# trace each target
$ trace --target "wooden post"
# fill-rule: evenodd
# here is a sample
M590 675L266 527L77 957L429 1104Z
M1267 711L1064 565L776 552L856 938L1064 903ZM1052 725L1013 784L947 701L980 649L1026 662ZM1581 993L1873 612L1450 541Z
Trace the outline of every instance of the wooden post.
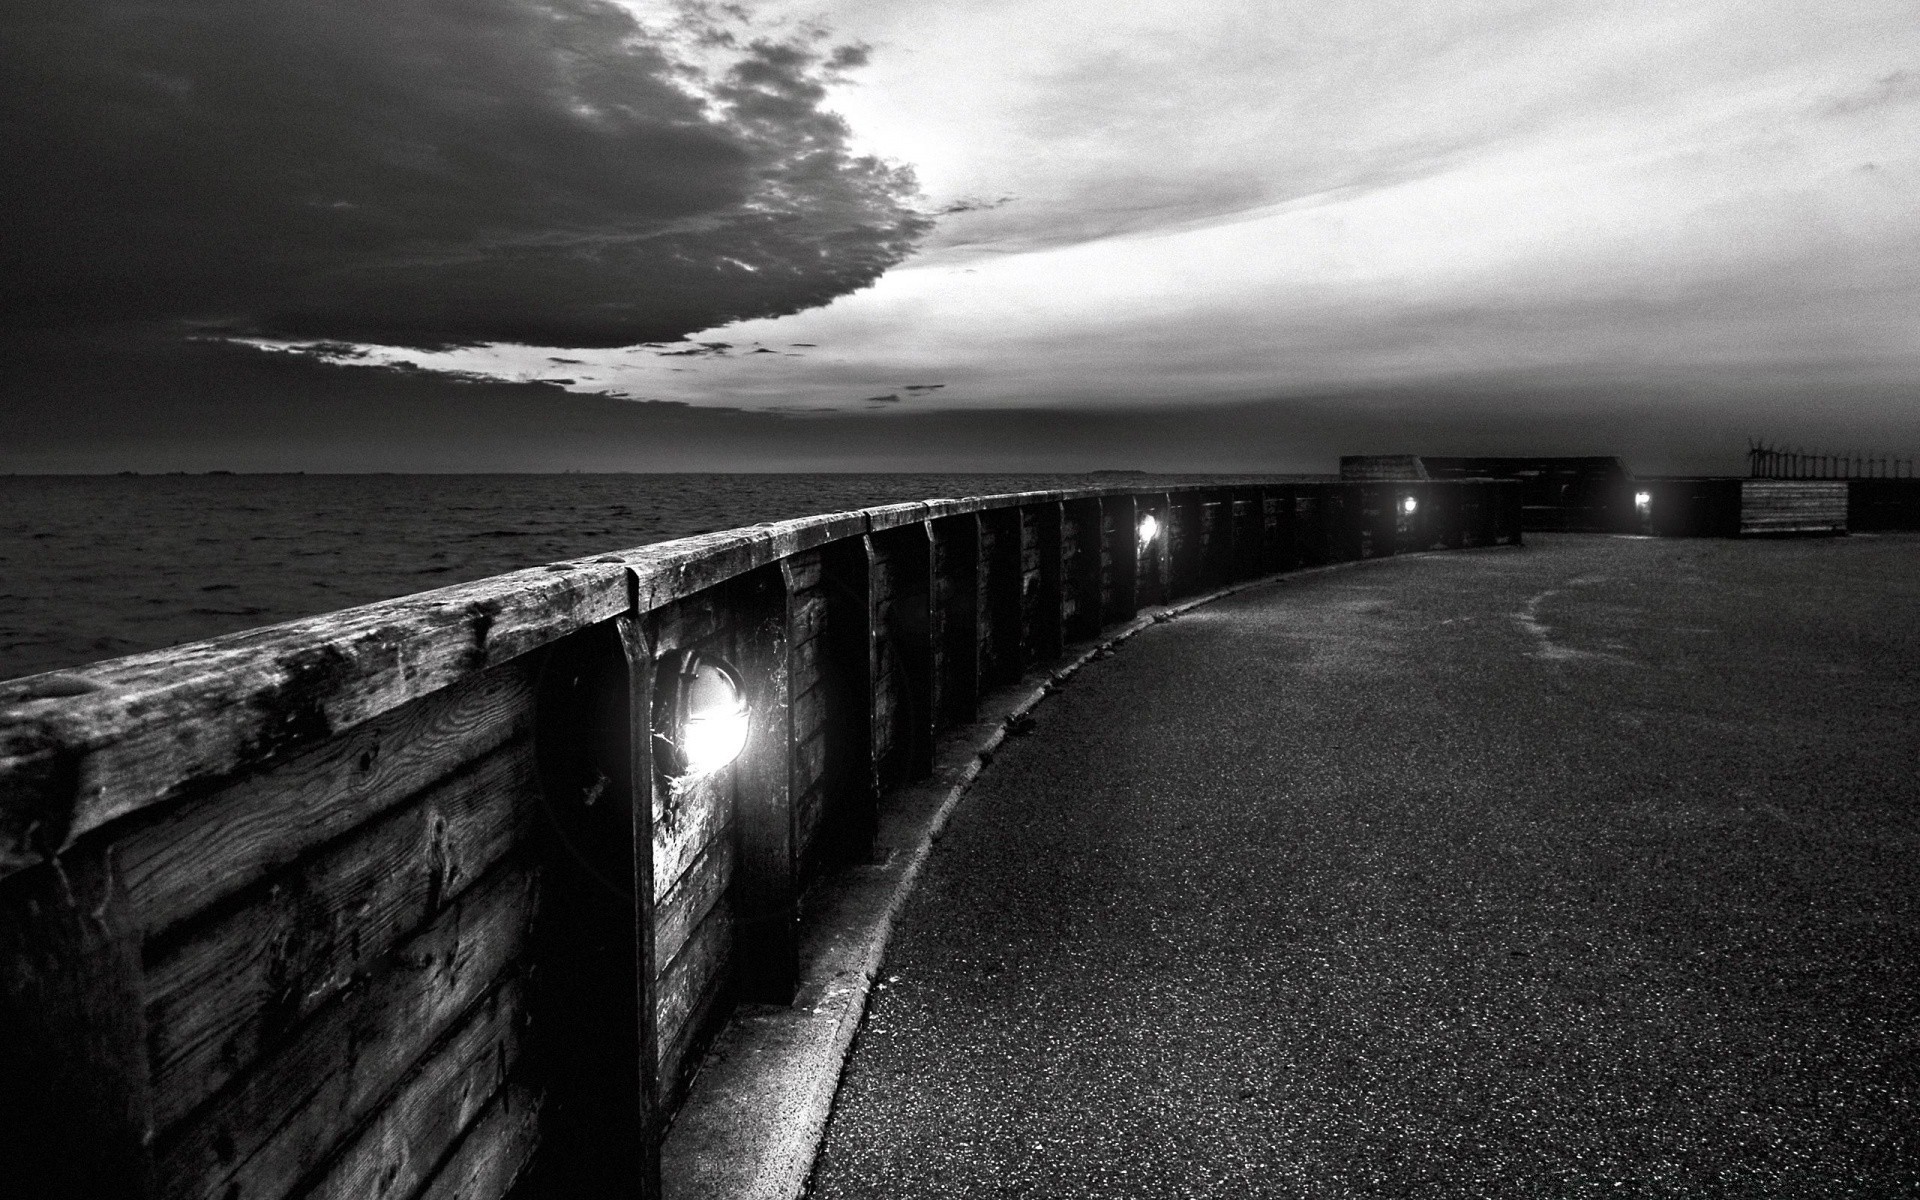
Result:
M0 1154L9 1194L21 1197L147 1197L155 1194L151 1140L155 1127L148 1065L139 931L112 865L111 850L96 839L48 863L20 871L0 884L0 1071Z
M930 532L924 521L870 535L874 606L871 622L877 633L874 679L874 745L883 789L927 776L932 770L934 718L932 630L932 562Z
M1169 600L1199 591L1204 543L1202 496L1196 491L1170 494L1169 515L1169 552L1170 556L1168 594Z
M976 716L980 677L980 608L979 604L980 532L977 514L966 513L929 522L933 537L934 641L937 669L934 676L936 725L939 729L972 722Z
M1294 537L1295 513L1295 491L1290 486L1265 489L1263 497L1263 510L1266 522L1267 544L1265 570L1270 573L1285 571L1298 565L1298 552Z
M1100 631L1102 610L1100 561L1102 542L1100 501L1096 498L1071 501L1065 505L1063 530L1063 582L1066 600L1063 604L1064 632L1068 642L1095 638Z
M1137 612L1139 604L1139 579L1142 555L1139 547L1137 502L1134 496L1111 496L1103 499L1103 526L1110 529L1108 551L1112 565L1111 592L1104 619L1109 623L1131 620Z
M828 866L870 861L878 822L879 779L874 755L873 702L878 639L873 619L872 548L868 537L853 537L822 547L822 566L828 609L821 647L827 707L827 786L823 861Z
M528 1075L544 1096L539 1145L529 1185L533 1193L653 1198L659 1196L659 1122L654 990L650 707L653 657L639 621L630 614L571 636L550 648L538 692L535 737L545 816L537 846L541 878L528 1052Z
M1248 580L1261 574L1264 543L1264 512L1258 489L1236 489L1233 500L1233 576L1236 581Z
M736 581L735 662L745 683L750 720L747 745L733 766L736 863L733 885L736 948L735 976L741 999L772 1004L790 1004L797 984L799 923L795 824L791 793L791 728L787 582L779 565L751 572Z
M1066 592L1063 570L1064 504L1054 500L1022 508L1023 558L1030 547L1037 560L1035 574L1023 602L1023 621L1030 658L1035 663L1051 663L1062 656L1065 643L1063 614Z
M1023 567L1022 523L1018 509L1004 508L981 512L982 557L981 561L984 643L987 648L981 667L983 686L1016 683L1025 670L1027 650L1022 631Z

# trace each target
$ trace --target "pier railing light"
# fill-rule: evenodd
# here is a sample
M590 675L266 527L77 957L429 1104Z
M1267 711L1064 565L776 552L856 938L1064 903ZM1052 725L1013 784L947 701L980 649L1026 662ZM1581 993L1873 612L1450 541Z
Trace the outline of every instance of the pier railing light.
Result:
M1149 548L1158 536L1160 524L1157 518L1151 513L1146 513L1140 517L1137 528L1139 549L1143 552Z
M1643 490L1635 492L1634 501L1635 509L1644 514L1650 510L1652 501L1652 493Z
M679 651L664 658L657 664L653 708L653 742L657 765L666 777L699 777L724 768L742 753L748 737L749 717L744 684L735 669L717 657L693 651Z
M1409 495L1402 498L1401 507L1403 514L1410 517L1416 513L1418 506L1418 500L1413 496Z

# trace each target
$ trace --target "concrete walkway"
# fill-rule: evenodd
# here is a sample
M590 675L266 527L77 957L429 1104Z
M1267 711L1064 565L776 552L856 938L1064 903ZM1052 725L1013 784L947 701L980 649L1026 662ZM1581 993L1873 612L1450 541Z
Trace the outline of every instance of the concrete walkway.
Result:
M1920 537L1757 543L1539 536L1527 550L1425 555L1256 588L1145 632L1038 708L1032 734L1008 741L956 814L904 914L839 1095L813 1183L815 1197L1920 1196Z

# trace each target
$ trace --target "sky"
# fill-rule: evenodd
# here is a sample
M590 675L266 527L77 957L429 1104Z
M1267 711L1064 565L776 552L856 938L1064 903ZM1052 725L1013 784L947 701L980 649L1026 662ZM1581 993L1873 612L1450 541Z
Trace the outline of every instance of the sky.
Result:
M1326 470L1340 452L1620 453L1645 471L1739 470L1747 437L1905 456L1920 450L1920 10L1909 0L1526 3L1519 0L1067 3L1062 0L784 0L720 6L581 0L203 0L156 7L110 0L25 0L0 19L0 152L24 167L0 177L3 397L15 423L0 469Z

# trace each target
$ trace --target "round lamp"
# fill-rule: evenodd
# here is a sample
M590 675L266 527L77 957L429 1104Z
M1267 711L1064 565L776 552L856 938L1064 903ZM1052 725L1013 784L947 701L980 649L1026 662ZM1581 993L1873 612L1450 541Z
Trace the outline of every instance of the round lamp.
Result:
M666 777L698 777L717 771L731 763L745 748L750 724L744 684L736 670L718 657L694 651L679 651L661 659L656 668L653 711L653 738L656 762Z
M1151 513L1146 513L1140 518L1137 529L1139 550L1144 551L1153 543L1159 531L1159 523L1156 517Z

